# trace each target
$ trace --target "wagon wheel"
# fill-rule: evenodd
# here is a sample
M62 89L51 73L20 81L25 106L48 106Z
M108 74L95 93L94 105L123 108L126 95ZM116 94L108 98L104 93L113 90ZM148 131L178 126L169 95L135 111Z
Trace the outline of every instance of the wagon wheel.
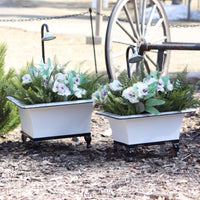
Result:
M115 79L120 73L126 69L126 52L127 48L131 45L135 47L135 51L139 53L139 48L142 43L161 44L164 42L170 42L170 34L168 22L164 9L159 1L160 0L141 0L138 6L137 0L133 0L133 4L128 0L119 0L116 4L113 9L108 23L106 35L105 48L105 52L107 72L110 79ZM144 67L148 70L156 70L157 64L157 56L158 50L143 53L144 61ZM164 54L163 65L162 73L167 74L168 70L170 55L170 51L166 51ZM141 62L136 64L132 64L131 71L133 72L138 66L140 68Z

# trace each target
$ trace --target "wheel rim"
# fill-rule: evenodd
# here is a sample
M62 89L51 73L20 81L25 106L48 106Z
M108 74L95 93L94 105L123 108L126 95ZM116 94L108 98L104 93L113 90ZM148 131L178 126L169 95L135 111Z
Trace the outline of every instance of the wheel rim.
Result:
M115 79L120 73L126 69L126 58L125 54L128 47L130 45L134 46L137 53L139 50L139 48L142 43L161 44L164 42L170 42L170 34L168 22L166 15L161 3L156 0L140 0L140 7L137 3L137 0L133 0L133 5L127 0L122 1L118 1L114 7L108 23L106 35L105 52L107 72L110 79ZM145 67L149 67L150 70L156 70L157 62L157 51L153 50L155 51L145 52L143 56L144 58L144 63ZM170 55L170 51L166 51L164 55L164 59L162 73L167 74L168 70ZM136 70L136 64L133 64L131 68L132 71Z

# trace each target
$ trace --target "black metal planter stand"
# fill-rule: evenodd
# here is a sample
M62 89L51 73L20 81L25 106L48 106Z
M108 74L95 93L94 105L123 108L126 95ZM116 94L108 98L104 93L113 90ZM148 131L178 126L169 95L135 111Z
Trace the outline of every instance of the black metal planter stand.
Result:
M125 151L126 161L130 162L134 161L134 157L136 154L137 147L142 146L160 145L163 145L170 142L171 143L172 143L173 150L174 152L174 156L178 156L179 148L179 140L171 140L169 141L155 142L142 144L128 145L120 142L114 141L113 145L114 153L116 157L120 157L121 156L120 151L121 147L125 147L126 151L126 153Z
M89 148L91 147L91 133L79 134L66 135L62 136L51 137L37 138L33 138L29 136L29 135L22 131L21 130L22 136L21 134L21 138L24 144L25 142L26 144L27 138L28 138L34 142L38 142L44 140L60 139L66 138L79 137L83 136L87 144L86 147Z

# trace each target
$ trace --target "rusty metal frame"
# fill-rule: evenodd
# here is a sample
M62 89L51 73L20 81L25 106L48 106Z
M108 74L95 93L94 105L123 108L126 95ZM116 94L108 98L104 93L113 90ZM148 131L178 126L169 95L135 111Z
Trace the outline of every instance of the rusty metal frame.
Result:
M140 45L139 52L140 55L143 55L145 51L158 50L157 61L158 67L160 72L161 70L162 72L163 64L163 59L164 51L169 50L200 50L200 43L190 43L172 42L165 42L162 44L156 44L144 43Z

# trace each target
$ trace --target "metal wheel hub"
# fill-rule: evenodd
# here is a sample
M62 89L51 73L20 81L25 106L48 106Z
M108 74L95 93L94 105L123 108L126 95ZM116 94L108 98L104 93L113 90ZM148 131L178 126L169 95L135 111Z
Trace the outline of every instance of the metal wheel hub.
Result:
M136 51L139 52L141 45L146 44L147 44L146 41L146 39L145 38L141 36L138 40L137 43L137 47ZM145 53L144 51L144 53L143 56Z

